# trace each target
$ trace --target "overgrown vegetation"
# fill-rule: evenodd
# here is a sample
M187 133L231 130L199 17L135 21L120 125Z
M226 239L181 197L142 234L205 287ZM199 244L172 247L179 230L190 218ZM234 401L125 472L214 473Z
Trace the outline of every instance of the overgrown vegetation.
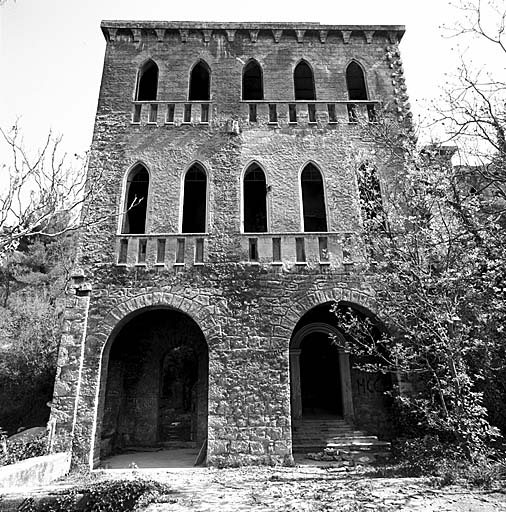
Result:
M41 456L47 454L47 445L48 441L47 434L43 433L33 437L28 440L7 440L6 432L0 430L0 466L11 464L33 457Z

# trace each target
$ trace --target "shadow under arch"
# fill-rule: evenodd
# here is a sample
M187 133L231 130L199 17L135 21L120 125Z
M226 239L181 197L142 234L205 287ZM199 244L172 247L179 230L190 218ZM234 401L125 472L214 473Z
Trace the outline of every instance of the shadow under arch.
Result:
M102 458L129 448L162 447L170 449L179 448L190 448L196 451L207 441L209 358L209 347L204 332L192 316L181 309L165 304L156 304L138 308L124 315L112 329L102 350L95 422L93 453L93 466L97 466Z

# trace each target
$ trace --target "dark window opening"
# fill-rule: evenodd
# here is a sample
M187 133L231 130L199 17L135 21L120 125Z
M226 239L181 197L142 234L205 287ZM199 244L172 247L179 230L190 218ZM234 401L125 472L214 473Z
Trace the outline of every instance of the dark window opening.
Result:
M159 263L164 263L165 259L166 241L165 239L158 239L157 244L157 256L156 263L161 264Z
M208 66L204 62L200 61L192 69L190 78L189 97L189 101L208 101L210 98L210 74Z
M131 171L127 181L126 194L125 213L122 233L130 233L141 234L145 233L146 214L147 208L147 203L149 184L149 175L145 167L139 164Z
M148 60L142 67L139 74L137 89L135 99L138 101L156 101L157 96L158 74L158 67L152 60Z
M244 209L244 232L267 232L267 191L265 175L262 169L256 164L252 164L245 173L243 185Z
M316 123L316 106L313 104L308 104L308 117L309 123Z
M257 105L255 104L249 104L249 121L252 122L257 122Z
M304 238L297 238L295 239L296 243L296 262L302 263L307 261L306 260L305 247L305 243Z
M353 104L348 104L347 106L348 114L348 118L350 123L357 123L358 121L357 105Z
M166 122L169 123L174 123L174 119L175 105L173 104L168 104L167 107L167 113Z
M245 67L243 75L243 100L263 100L263 85L262 70L259 64L255 61L250 61Z
M326 209L325 205L323 181L320 171L312 164L308 164L304 169L301 176L302 200L303 206L304 232L323 232L327 231Z
M147 244L147 240L146 239L142 239L138 241L138 255L137 262L140 263L145 263L146 261Z
M258 261L258 240L255 238L250 238L249 241L249 261L256 262Z
M319 237L318 242L319 240L319 257L320 261L328 261L329 259L328 245L328 241L327 237Z
M201 233L205 232L206 226L206 209L207 181L206 174L199 165L195 164L187 172L185 177L184 186L183 214L182 229L182 233Z
M201 107L201 115L200 122L203 123L208 123L209 121L209 105L207 104L202 104Z
M192 105L190 104L185 104L184 107L184 113L183 122L186 123L190 123L191 121L191 115Z
M297 123L297 115L296 104L289 104L289 122L292 123Z
M275 104L269 104L269 122L272 123L277 123L277 105Z
M350 100L367 100L367 94L364 75L362 68L355 62L351 62L348 66L346 72L346 79L349 97Z
M280 262L281 260L281 238L277 237L272 239L273 260L273 262Z
M141 117L142 104L136 104L135 106L134 104L133 121L135 123L140 123Z
M364 164L360 166L358 177L358 181L360 205L365 222L374 222L384 227L384 214L382 206L381 191L380 184L376 170L373 166Z
M148 122L151 123L155 123L157 122L158 106L157 104L151 104L150 107L149 115L149 119Z
M302 60L296 67L294 71L294 80L295 100L316 100L313 72L307 63Z
M336 111L335 104L328 104L327 106L328 110L329 120L330 123L336 123L337 121Z
M375 106L374 104L368 104L367 107L368 118L369 122L377 122L377 116Z

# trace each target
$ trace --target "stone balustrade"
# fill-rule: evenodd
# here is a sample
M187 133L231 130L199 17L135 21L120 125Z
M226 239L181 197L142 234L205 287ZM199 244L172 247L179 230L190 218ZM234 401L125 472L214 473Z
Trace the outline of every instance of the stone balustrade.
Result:
M242 125L273 125L277 126L319 125L355 124L361 122L375 122L377 118L377 113L380 102L364 100L346 101L295 101L291 102L262 100L264 101L244 101L240 103L239 116ZM132 124L145 125L207 125L211 120L212 102L194 101L133 101Z
M302 269L307 266L316 266L348 271L362 258L357 248L361 246L357 235L353 233L248 233L240 235L239 254L232 254L229 261L238 261L247 265L266 265L293 270L298 267ZM212 264L208 257L209 249L212 239L208 234L155 234L137 235L123 234L117 236L116 263L120 266L158 266L168 268L183 266L193 266Z

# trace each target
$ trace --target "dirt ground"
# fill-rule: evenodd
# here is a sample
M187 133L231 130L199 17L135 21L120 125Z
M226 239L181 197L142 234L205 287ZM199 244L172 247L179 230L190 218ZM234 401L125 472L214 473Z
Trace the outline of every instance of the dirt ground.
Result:
M334 467L301 466L293 468L250 467L231 469L210 469L202 468L161 470L157 469L127 470L107 470L94 473L92 481L128 478L137 479L152 479L168 484L171 490L169 494L158 497L158 503L153 503L141 509L145 512L240 512L244 511L307 512L333 511L346 512L373 511L408 511L439 512L454 511L479 512L506 511L506 493L495 491L472 490L459 486L452 486L438 489L426 479L412 478L389 479L366 476L359 471L349 472L342 468ZM36 491L53 493L67 489L76 482L69 478L66 482ZM20 510L16 509L3 509L0 499L0 510Z

